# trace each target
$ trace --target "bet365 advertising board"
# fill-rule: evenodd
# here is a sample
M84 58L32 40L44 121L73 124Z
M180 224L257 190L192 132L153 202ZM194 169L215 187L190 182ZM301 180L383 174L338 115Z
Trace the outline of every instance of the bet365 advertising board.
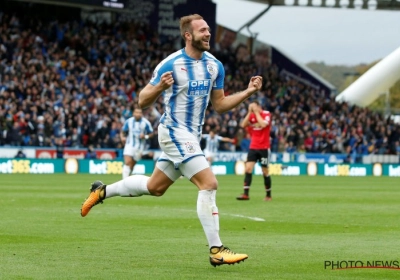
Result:
M119 160L93 160L69 158L67 159L0 159L0 174L49 174L60 173L75 174L79 173L94 174L122 174L123 161ZM269 163L269 174L275 176L295 176L300 175L317 176L383 176L400 177L400 164L382 164L378 163L372 164L343 164L307 162L309 163ZM218 175L226 175L231 174L244 175L245 165L244 161L237 161L235 162L214 162L212 166L213 172ZM155 162L151 160L144 160L137 163L133 172L136 174L151 174L154 168ZM261 166L257 164L254 170L254 174L258 175L262 174Z

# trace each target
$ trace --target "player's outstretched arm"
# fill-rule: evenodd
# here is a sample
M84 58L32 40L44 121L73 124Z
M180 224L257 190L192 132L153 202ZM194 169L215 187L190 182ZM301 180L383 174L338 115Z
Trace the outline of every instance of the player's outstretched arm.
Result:
M256 92L261 89L262 83L262 76L255 76L250 79L248 88L246 90L227 96L224 95L224 89L213 90L211 96L211 102L215 110L219 113L223 113L229 111L237 106Z
M120 134L120 138L122 143L125 143L127 135L127 132L125 131L121 131Z
M225 142L234 143L234 139L226 137L222 137L221 140L223 142Z
M173 76L172 75L172 71L162 73L159 83L155 85L150 84L150 83L145 86L146 87L142 89L139 94L139 104L140 108L144 109L152 105L157 99L161 94L164 91L170 87L174 82Z

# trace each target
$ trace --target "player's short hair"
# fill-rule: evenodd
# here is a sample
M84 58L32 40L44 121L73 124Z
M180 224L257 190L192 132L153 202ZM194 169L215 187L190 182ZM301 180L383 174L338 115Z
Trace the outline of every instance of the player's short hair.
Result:
M193 14L187 16L181 17L180 22L180 30L183 40L185 40L185 36L184 36L186 32L192 33L193 31L191 23L194 20L202 20L203 18L203 17L197 14Z
M251 102L254 103L258 105L259 106L261 106L260 102L258 100L255 100Z

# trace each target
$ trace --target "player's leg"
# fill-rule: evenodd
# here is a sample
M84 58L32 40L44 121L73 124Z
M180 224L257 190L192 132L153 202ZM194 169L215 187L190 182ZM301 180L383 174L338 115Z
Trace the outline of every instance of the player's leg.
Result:
M199 190L197 204L197 213L206 235L210 248L214 246L222 247L222 243L219 237L219 229L218 210L216 204L216 194L218 183L216 178L204 157L198 155L182 165L180 168L183 174L193 183L197 186Z
M137 149L133 147L126 144L123 151L124 163L122 170L122 177L123 179L131 175L132 172L137 160L135 158L135 154L137 153Z
M124 155L124 163L122 173L122 177L123 179L127 177L131 174L136 163L136 162L131 155Z
M206 159L210 167L211 167L212 163L212 158L211 157L207 157Z
M214 155L215 157L214 153L210 153L208 161L210 166L211 167L214 160Z
M158 130L160 135L158 135L160 146L163 151L151 176L137 175L130 176L124 179L109 185L106 185L99 181L92 184L91 193L82 206L81 211L81 216L86 216L92 207L105 199L116 196L131 197L135 197L143 195L151 195L158 196L162 195L175 180L181 175L181 171L174 169L175 165L168 159L172 159L176 163L182 162L183 157L180 149L182 145L185 146L185 143L191 143L195 140L193 135L189 133L189 142L183 137L187 135L174 135L175 132L161 125L160 125ZM135 156L139 154L137 150L132 150L128 151L133 153L134 160ZM186 148L193 152L194 147L191 146ZM183 143L179 143L177 139L184 141ZM197 151L202 153L199 146ZM124 154L126 154L125 151L129 148L125 147ZM171 133L175 137L171 139Z
M214 266L225 264L230 264L237 263L244 260L248 257L246 254L237 254L233 252L228 248L224 247L219 236L219 212L216 203L216 194L218 186L217 180L206 160L203 156L197 156L180 165L181 172L193 183L197 186L199 190L197 202L197 213L209 244L210 252L210 263Z
M248 196L249 196L249 193L252 182L253 170L256 163L255 161L247 161L245 164L245 170L244 187L244 194Z
M158 162L151 176L139 175L133 175L125 179L109 185L106 188L106 193L105 198L108 198L116 196L127 197L136 197L144 195L162 196L169 187L180 175L180 171L173 170L173 164L169 162ZM172 179L165 173L171 171L172 171ZM166 170L162 171L162 169L168 169Z
M252 175L254 167L257 161L257 152L254 150L250 150L248 153L247 160L245 164L245 174L243 186L243 194L237 197L237 200L249 200L249 193L252 181Z
M266 197L264 199L265 201L269 201L272 200L272 196L271 192L272 188L272 182L271 178L269 174L268 167L262 167L262 171L264 180L264 184L266 193Z
M181 175L180 171L174 169L174 165L170 162L158 162L151 176L139 175L133 175L114 183L107 185L103 184L101 181L97 181L92 184L91 192L89 196L83 204L81 210L81 214L83 217L87 215L92 207L104 201L105 199L116 196L127 197L136 197L144 195L162 196L169 187Z
M270 159L270 150L263 150L262 152L261 150L262 156L260 161L263 175L264 180L264 184L266 193L266 197L264 199L265 201L269 201L272 200L271 191L272 185L272 181L270 176L268 167Z

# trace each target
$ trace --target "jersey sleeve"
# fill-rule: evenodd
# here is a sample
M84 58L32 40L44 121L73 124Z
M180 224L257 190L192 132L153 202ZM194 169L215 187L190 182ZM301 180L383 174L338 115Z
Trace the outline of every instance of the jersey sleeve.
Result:
M153 129L150 122L148 121L146 121L146 127L145 128L146 132L144 133L148 134L153 132Z
M127 132L129 130L128 121L129 119L125 121L122 127L122 131Z
M217 61L218 73L216 80L215 80L213 85L213 89L224 89L224 85L225 71L223 66L221 62L219 61Z
M254 113L250 113L249 118L249 124L252 125L256 122L257 122L256 119L256 117Z
M268 111L266 114L265 112L264 118L263 118L266 123L269 124L271 123L271 115Z
M151 79L149 83L154 86L158 84L160 81L161 76L166 72L171 71L173 71L173 60L165 60L161 62L160 62L157 66L153 72Z

